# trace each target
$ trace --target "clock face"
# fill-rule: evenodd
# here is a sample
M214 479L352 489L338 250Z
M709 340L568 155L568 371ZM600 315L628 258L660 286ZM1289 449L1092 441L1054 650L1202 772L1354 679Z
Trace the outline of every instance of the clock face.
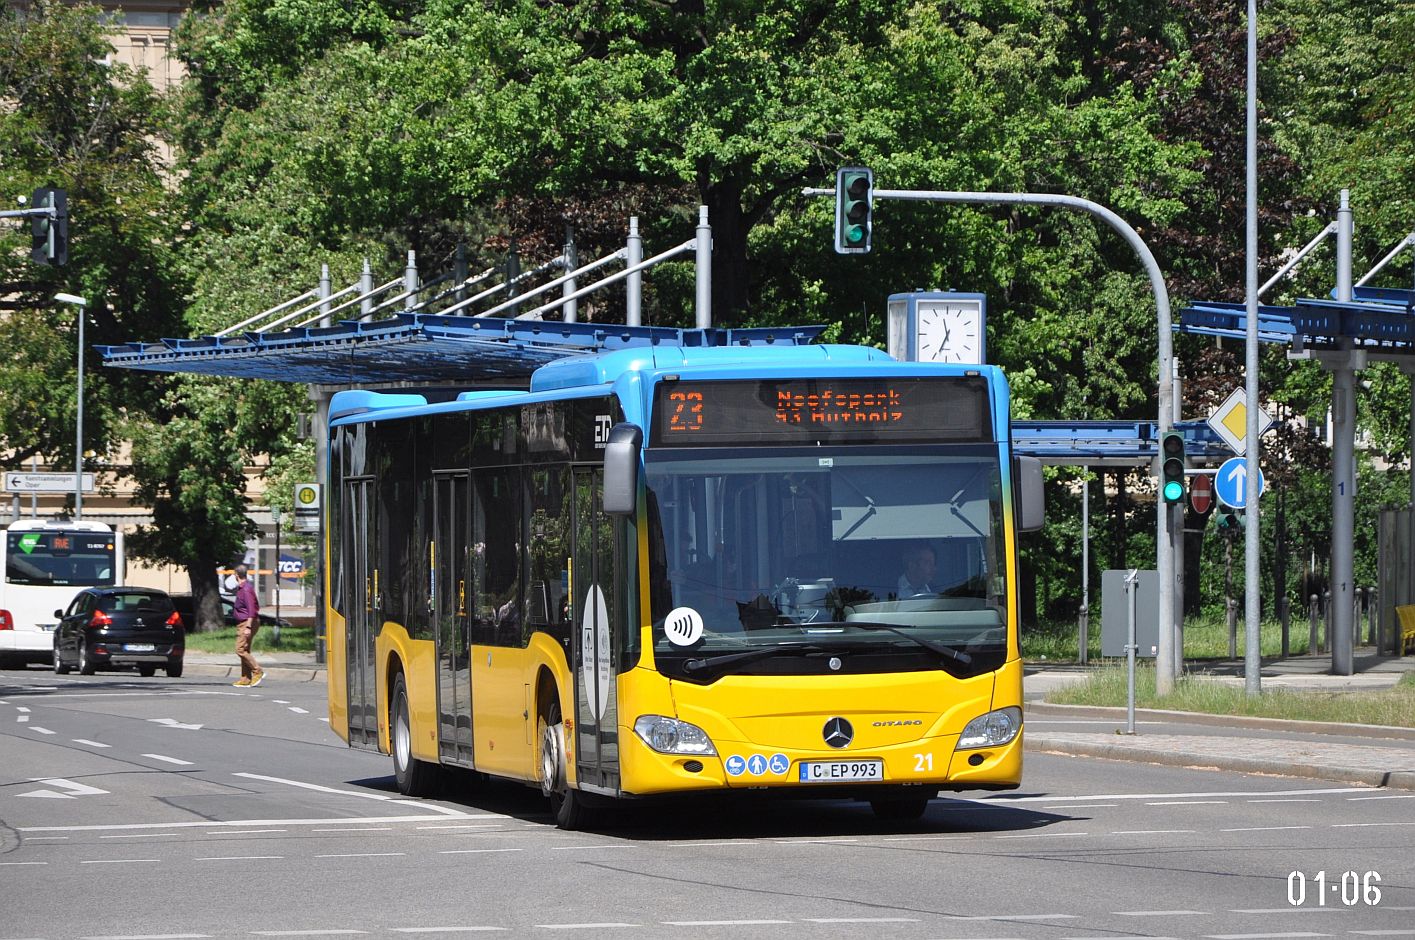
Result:
M918 308L916 329L917 357L920 361L947 363L981 364L983 360L983 328L981 306L949 302L926 305L921 303Z

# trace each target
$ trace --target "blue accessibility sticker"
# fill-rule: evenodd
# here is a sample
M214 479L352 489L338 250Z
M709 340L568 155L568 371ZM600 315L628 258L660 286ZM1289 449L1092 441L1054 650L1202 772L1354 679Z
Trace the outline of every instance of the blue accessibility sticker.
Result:
M785 754L777 753L772 755L768 762L768 767L772 774L778 775L782 775L786 774L789 768L789 761Z
M764 774L767 768L767 759L763 756L759 754L754 754L747 760L747 768L750 773L755 776L759 776Z
M746 762L741 756L735 755L730 755L725 762L725 768L728 774L732 776L740 776L746 769Z

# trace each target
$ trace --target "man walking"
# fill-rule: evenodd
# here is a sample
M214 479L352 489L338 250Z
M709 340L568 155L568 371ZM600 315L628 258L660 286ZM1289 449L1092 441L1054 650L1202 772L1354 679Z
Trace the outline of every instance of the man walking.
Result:
M251 654L251 645L259 624L259 606L253 583L248 578L248 568L243 562L234 568L237 587L234 600L233 613L237 623L236 653L241 662L242 677L232 684L238 687L248 687L259 686L265 674Z

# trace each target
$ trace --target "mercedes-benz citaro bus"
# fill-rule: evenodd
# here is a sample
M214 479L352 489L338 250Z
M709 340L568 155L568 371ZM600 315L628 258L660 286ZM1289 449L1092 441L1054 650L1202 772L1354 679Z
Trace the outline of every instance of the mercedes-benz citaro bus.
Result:
M123 585L125 559L122 531L102 522L66 519L20 519L10 523L0 538L0 559L4 572L0 587L0 663L51 662L54 656L54 632L58 625L57 609L65 608L82 588Z
M527 392L470 392L433 404L420 395L344 390L331 400L326 601L331 726L352 745L391 754L399 789L409 796L427 792L440 765L459 766L541 787L561 828L584 827L597 806L641 797L749 789L867 800L881 818L917 818L939 791L1018 787L1022 768L1022 666L1018 646L1017 535L1042 523L1041 470L1036 459L1011 455L1008 385L998 368L898 362L868 347L816 345L795 347L646 347L561 360L537 369Z

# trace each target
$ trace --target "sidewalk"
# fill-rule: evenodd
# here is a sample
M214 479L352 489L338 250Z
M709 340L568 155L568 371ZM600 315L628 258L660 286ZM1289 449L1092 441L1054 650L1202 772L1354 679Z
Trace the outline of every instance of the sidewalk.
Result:
M1287 776L1415 790L1415 729L1334 724L1143 709L1135 711L1136 734L1126 734L1126 709L1051 705L1044 700L1052 691L1086 679L1092 668L1073 665L1029 664L1024 681L1027 727L1025 744L1030 751ZM1331 656L1306 656L1264 661L1259 669L1262 690L1287 689L1336 694L1392 688L1405 672L1415 672L1415 657L1380 657L1367 649L1355 651L1353 676L1330 675ZM1245 680L1245 664L1241 660L1203 663L1190 674L1202 680L1241 685Z
M269 676L293 681L324 681L326 677L325 665L316 663L314 653L261 651L255 657ZM234 679L240 676L240 664L233 651L229 654L189 652L184 657L184 674L228 677Z

